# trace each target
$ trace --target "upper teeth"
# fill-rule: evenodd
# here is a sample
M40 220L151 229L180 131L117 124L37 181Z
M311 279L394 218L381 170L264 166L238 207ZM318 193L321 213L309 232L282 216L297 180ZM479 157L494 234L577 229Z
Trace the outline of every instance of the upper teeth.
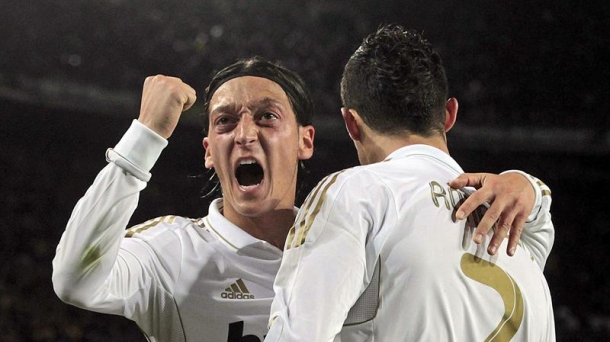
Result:
M257 162L253 159L244 159L246 160L242 160L238 163L241 165L248 164L254 164Z

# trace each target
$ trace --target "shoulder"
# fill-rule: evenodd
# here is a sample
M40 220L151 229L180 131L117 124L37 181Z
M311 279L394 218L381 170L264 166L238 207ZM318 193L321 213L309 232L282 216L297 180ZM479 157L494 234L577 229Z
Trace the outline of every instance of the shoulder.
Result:
M198 228L201 220L172 215L165 216L161 216L133 226L129 228L125 231L125 238L129 238L136 237L144 239L152 239L162 235L170 234L173 235L183 235L187 230Z
M132 254L138 255L140 259L147 255L154 256L154 260L163 260L166 262L172 262L173 265L180 264L183 257L193 251L196 245L203 250L208 250L202 244L207 244L203 234L204 231L199 224L202 220L170 215L168 216L161 216L133 226L125 231L124 238L121 244L121 249Z
M373 202L392 202L394 195L390 185L385 180L382 173L378 172L379 168L375 165L367 165L365 166L358 166L342 170L331 174L322 179L310 193L304 204L305 209L311 207L315 208L323 205L328 210L342 208L352 210L356 208L356 205L363 205L367 207Z
M361 193L369 189L382 189L386 187L383 172L378 172L384 168L380 168L376 163L371 165L357 166L332 173L321 180L318 184L315 189L319 191L331 191L331 193L349 193L356 192Z
M358 183L364 180L371 181L375 181L379 179L377 175L376 169L370 165L362 165L341 170L330 174L322 179L318 184L318 186L339 186L350 185L354 183Z

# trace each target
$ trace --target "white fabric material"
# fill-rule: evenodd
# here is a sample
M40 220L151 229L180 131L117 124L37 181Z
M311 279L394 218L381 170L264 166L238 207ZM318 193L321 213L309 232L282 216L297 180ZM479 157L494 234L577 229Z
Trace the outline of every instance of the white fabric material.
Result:
M114 149L107 149L106 156L107 161L117 165L137 178L143 181L148 182L151 176L150 171L160 155L162 151L168 144L167 140L148 128L137 120L133 120L131 125L126 133L115 147Z
M540 183L535 183L540 200L533 212L538 213L525 227L520 245L512 258L505 254L507 239L502 245L497 256L491 257L486 253L487 242L479 246L472 242L472 234L476 225L476 214L467 221L453 222L452 214L463 193L449 188L447 183L464 171L450 156L430 146L416 145L401 148L390 155L384 162L352 168L329 176L320 182L304 203L286 243L284 258L274 285L276 296L271 307L270 330L265 341L382 341L483 341L491 337L514 341L555 341L551 296L542 270L554 242L554 230L550 217L550 191L541 192ZM370 284L377 267L379 271L378 283Z
M282 251L266 242L254 238L228 221L221 215L222 201L217 199L210 205L208 217L198 219L170 216L161 217L125 230L138 203L139 193L147 184L131 172L111 163L102 170L84 196L77 204L59 243L53 263L53 285L58 296L67 303L98 312L121 315L135 321L150 341L262 341L267 330L270 303L273 297L272 283L280 263ZM143 172L148 172L158 156L159 146L151 147L151 142L132 125L121 142L115 149L131 165Z

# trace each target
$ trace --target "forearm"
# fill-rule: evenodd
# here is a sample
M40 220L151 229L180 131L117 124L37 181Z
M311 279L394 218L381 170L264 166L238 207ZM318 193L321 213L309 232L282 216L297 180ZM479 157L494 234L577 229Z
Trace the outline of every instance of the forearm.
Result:
M141 127L133 129L133 124L115 149L115 154L120 156L121 162L112 162L99 173L94 182L75 207L60 241L53 262L53 283L56 293L63 301L81 307L96 309L103 303L105 312L119 313L121 302L120 298L116 298L116 307L107 301L113 297L108 291L118 279L112 278L121 274L122 263L117 261L120 245L124 235L124 231L138 203L139 194L146 186L147 175L162 148L156 147L151 160L148 149L150 144L142 134ZM139 179L132 174L137 172ZM129 173L125 168L130 169Z

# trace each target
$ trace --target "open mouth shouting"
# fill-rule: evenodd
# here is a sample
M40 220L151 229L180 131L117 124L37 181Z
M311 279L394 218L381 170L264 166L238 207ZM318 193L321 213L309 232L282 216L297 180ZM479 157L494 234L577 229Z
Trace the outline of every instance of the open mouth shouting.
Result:
M244 159L239 161L239 163L235 171L235 176L241 188L248 190L248 189L252 189L259 185L263 181L264 172L263 168L259 165L257 161L253 159Z

